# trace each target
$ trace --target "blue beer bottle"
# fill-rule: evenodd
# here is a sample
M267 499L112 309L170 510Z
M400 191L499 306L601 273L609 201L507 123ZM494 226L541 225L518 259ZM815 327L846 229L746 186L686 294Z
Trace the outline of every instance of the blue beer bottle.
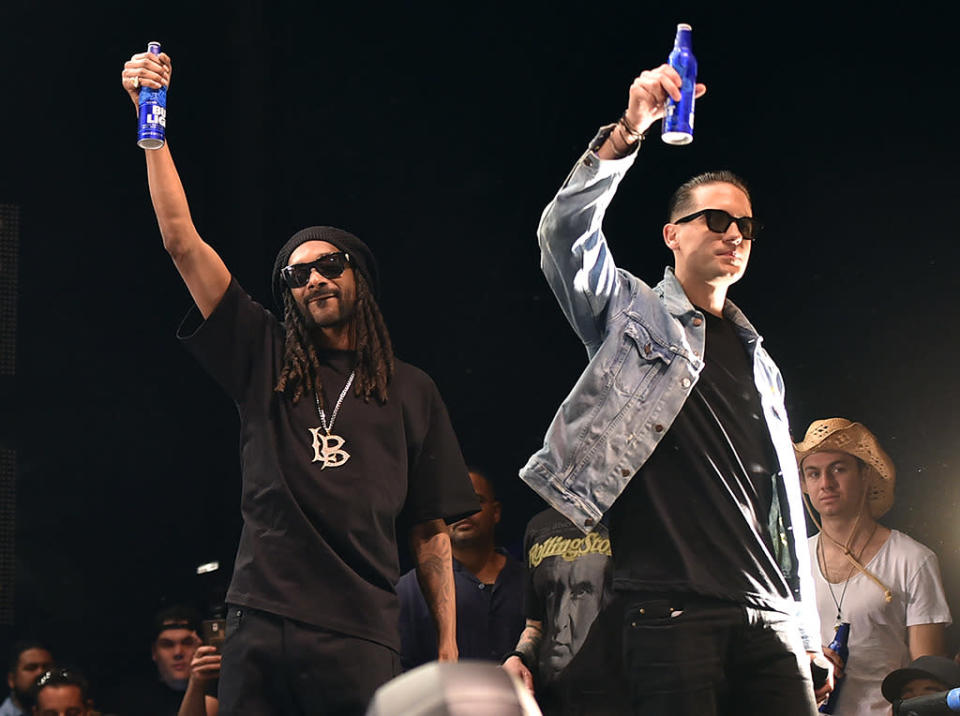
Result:
M844 669L847 666L849 653L848 644L850 628L850 623L844 622L838 626L834 637L829 646L831 650L838 654L844 664ZM819 712L823 714L833 714L836 704L842 683L842 679L835 682L834 689L829 696L827 701L819 708Z
M141 87L139 92L138 131L138 146L144 149L160 149L164 144L165 136L167 87L156 89L147 87ZM160 43L151 41L148 45L148 51L155 55L159 55L161 51Z
M684 145L693 141L695 90L697 71L697 62L692 50L692 26L685 23L678 24L673 50L669 54L668 62L682 77L681 98L678 102L668 96L665 108L665 113L662 124L662 139L665 143L673 145Z

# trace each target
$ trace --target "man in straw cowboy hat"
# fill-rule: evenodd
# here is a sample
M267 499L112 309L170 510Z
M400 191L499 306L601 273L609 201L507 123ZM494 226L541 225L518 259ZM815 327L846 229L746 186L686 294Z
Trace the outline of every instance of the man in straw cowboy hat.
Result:
M866 426L840 418L813 421L803 440L795 445L804 494L820 517L813 516L821 532L808 540L816 587L823 643L829 645L840 622L850 623L848 667L830 649L824 651L835 664L839 695L835 714L889 714L889 705L880 690L885 675L921 656L945 653L944 630L951 620L941 581L936 555L928 548L900 532L876 522L893 504L895 470L892 461Z

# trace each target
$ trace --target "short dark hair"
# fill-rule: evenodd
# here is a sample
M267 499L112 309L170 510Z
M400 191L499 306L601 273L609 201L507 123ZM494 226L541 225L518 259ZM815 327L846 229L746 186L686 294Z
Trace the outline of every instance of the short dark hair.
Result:
M81 692L81 697L86 701L88 694L88 682L78 670L66 667L58 667L45 672L38 677L32 689L31 695L35 704L40 692L46 687L75 686L79 688Z
M154 623L153 640L155 641L163 630L182 628L199 632L201 619L198 610L188 605L176 604L160 610L154 617Z
M745 181L729 170L717 170L701 173L691 178L678 187L671 197L668 206L668 221L672 221L688 213L692 207L694 190L702 186L725 183L732 185L743 191L752 207L752 198Z
M23 639L14 643L9 653L8 660L8 673L14 673L18 667L20 658L23 653L31 649L41 649L50 653L49 648L41 641L34 639Z
M480 467L475 464L468 464L468 472L479 476L486 482L489 487L494 500L498 500L496 485L494 480L489 475L486 469Z

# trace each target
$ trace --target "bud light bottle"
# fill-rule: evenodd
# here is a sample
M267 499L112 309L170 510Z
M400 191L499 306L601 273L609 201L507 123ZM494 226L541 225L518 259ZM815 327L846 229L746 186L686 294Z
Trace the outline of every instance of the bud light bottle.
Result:
M167 87L156 89L141 86L139 93L139 107L138 146L144 149L159 149L164 145L165 137ZM161 51L159 42L149 42L148 51L155 55L159 55Z
M667 61L682 77L681 98L679 103L668 96L665 108L665 113L662 124L662 139L665 143L673 145L684 145L693 141L695 90L697 71L697 61L692 52L692 27L685 23L679 23L677 29L674 46Z
M838 626L834 637L829 646L831 650L838 654L844 664L844 668L846 668L849 654L848 645L850 626L848 622L843 622ZM819 712L823 714L833 714L838 697L842 680L835 682L834 688L826 702L819 708Z

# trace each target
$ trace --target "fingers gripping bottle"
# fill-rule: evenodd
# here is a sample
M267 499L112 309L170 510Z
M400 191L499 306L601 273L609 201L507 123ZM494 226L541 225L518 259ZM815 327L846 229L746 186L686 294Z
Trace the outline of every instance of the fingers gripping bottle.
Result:
M668 62L682 77L681 98L679 103L668 96L665 106L665 113L662 124L662 139L665 143L673 145L684 145L693 141L695 90L697 71L697 62L692 50L692 27L685 23L678 24L673 50L669 54Z
M139 107L138 146L144 149L159 149L164 145L165 137L167 87L157 89L141 86L139 93ZM161 51L159 42L149 42L148 51L155 55L159 55Z
M850 623L843 622L837 628L834 638L828 647L838 655L844 663L844 668L846 668L849 654L848 644L850 628ZM838 697L842 680L835 682L834 690L831 693L827 701L819 708L819 712L823 714L833 714Z

